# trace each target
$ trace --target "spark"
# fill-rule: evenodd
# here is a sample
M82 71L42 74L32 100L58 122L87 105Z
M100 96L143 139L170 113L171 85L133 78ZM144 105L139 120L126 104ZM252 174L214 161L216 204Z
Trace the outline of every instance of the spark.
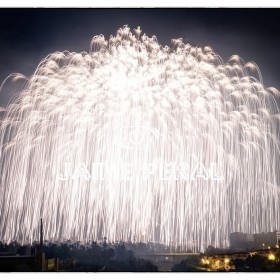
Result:
M252 61L246 64L235 54L226 64L210 47L200 48L183 42L182 38L172 40L173 47L159 45L156 36L148 37L139 27L132 32L126 25L107 41L103 35L92 37L90 53L55 52L43 59L32 76L28 79L21 75L12 77L16 79L24 78L25 84L17 99L7 106L0 128L1 159L0 204L0 239L10 241L15 239L30 242L39 236L39 218L43 217L46 239L57 240L64 238L83 241L98 240L106 236L109 241L158 242L196 251L202 251L209 245L224 247L228 245L229 232L239 231L252 233L269 231L279 227L279 145L277 131L279 112L276 101L280 93L275 88L265 88L261 81L260 71ZM66 163L69 171L74 173L75 167L82 166L79 171L84 173L84 167L93 170L95 163L112 163L118 166L131 163L139 171L145 162L158 164L188 162L191 166L199 162L208 167L213 161L224 180L161 180L154 172L144 180L136 176L129 180L122 180L109 175L102 179L87 173L84 177L59 179Z

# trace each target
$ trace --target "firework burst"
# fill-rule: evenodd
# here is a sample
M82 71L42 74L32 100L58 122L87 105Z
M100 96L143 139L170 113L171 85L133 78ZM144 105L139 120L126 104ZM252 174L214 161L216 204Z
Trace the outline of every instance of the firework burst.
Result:
M151 241L177 245L184 249L203 250L209 245L227 247L229 233L235 231L255 233L280 228L279 190L278 186L279 148L277 131L278 109L275 99L278 95L277 89L263 87L258 67L252 62L246 64L237 56L232 56L226 65L210 47L200 48L184 43L182 39L172 40L172 48L160 45L155 37L143 36L139 27L132 32L125 26L107 41L102 34L92 38L90 53L55 52L43 59L32 76L26 80L24 87L14 102L7 106L0 128L1 159L0 212L0 238L6 241L14 239L28 242L38 238L39 218L43 217L46 239L53 240L64 238L83 241L96 240L106 235L109 241ZM220 180L206 176L206 169L214 163Z

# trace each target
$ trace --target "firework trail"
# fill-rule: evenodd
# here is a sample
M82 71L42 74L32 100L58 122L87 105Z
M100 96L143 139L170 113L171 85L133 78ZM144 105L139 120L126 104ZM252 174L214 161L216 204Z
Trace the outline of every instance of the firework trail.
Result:
M261 78L258 67L252 62L246 64L235 54L226 65L210 47L200 48L183 43L182 39L172 40L172 48L160 46L155 36L142 35L139 27L132 32L125 26L107 41L102 34L92 38L90 53L56 52L43 59L32 76L27 79L16 100L8 105L0 127L1 160L0 205L0 239L7 241L15 239L29 242L38 238L39 218L43 217L46 239L57 240L64 238L83 241L97 240L105 236L111 241L160 242L168 245L175 244L183 249L204 250L208 245L227 246L229 232L240 231L253 233L278 229L280 225L279 188L279 147L277 131L279 118L276 98L279 94L275 88L266 88L253 76ZM222 179L218 180L204 178L201 166L197 170L195 179L184 178L180 175L200 163L207 168L213 163L217 163L215 169ZM120 177L120 169L128 165L132 176Z

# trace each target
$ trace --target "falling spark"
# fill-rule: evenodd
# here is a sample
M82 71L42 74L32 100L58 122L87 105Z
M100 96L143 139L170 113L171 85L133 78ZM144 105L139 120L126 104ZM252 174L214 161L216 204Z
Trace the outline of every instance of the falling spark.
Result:
M0 128L1 159L0 212L0 239L10 241L15 239L30 242L38 237L40 216L44 219L45 239L58 240L64 238L83 241L100 240L105 236L111 241L156 242L178 246L183 250L189 248L195 251L202 251L209 245L224 247L228 245L229 232L239 231L253 233L272 230L280 226L279 187L279 147L277 131L279 119L279 112L276 101L280 92L273 88L266 88L253 74L262 81L258 67L252 61L246 64L235 54L226 65L210 47L200 48L184 43L181 38L172 41L173 47L161 46L155 36L149 37L138 28L132 32L126 25L107 41L102 34L92 38L90 53L60 52L52 53L41 62L32 76L26 80L23 75L14 78L24 78L25 84L17 99L7 106ZM190 180L174 177L164 179L150 168L164 165L175 166L177 174L181 162L188 163L189 168L200 162L207 168L213 161L222 180L208 180L203 177ZM126 164L141 174L124 179L114 176L118 169ZM95 168L97 163L114 166L100 178ZM142 167L149 164L148 176L142 176ZM63 176L66 168L69 176Z

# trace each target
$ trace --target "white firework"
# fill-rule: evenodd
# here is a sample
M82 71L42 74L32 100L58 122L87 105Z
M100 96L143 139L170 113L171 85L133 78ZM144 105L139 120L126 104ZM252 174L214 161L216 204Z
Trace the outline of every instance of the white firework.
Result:
M182 39L172 40L173 48L160 46L155 36L142 35L139 27L132 33L126 25L107 41L103 35L93 37L90 52L75 53L66 51L52 53L41 62L13 103L7 106L0 128L1 159L0 212L0 239L7 241L15 239L29 242L38 238L39 218L43 217L46 239L57 240L64 238L83 241L96 240L106 235L109 241L152 241L202 251L209 245L224 247L228 245L229 232L238 231L254 233L279 228L280 218L278 175L279 161L278 124L277 89L267 88L249 73L259 73L257 66L251 62L246 64L237 56L233 56L226 65L210 47L200 48L183 43ZM186 163L189 169L199 163L207 168L214 162L222 180L215 180L203 177L200 168L195 179L182 178L177 174L182 174L182 163ZM128 166L130 175L124 178L118 173ZM71 176L61 176L65 171L65 166ZM174 175L167 178L162 172ZM107 171L101 170L103 164Z

